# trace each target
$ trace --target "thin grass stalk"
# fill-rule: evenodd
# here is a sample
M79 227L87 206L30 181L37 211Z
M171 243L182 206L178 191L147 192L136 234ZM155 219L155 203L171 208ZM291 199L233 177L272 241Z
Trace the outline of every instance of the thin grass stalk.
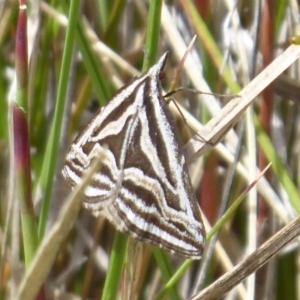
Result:
M274 39L274 33L273 29L275 24L274 15L274 9L272 1L266 1L263 5L262 15L261 38L261 43L263 59L263 66L265 67L271 63L273 59ZM262 92L260 104L259 118L262 126L267 134L271 137L272 135L272 123L274 104L274 83L272 83ZM265 220L270 218L270 211L269 207L266 203L262 197L259 197L258 207L259 205L258 214L258 232L262 229L263 224ZM260 169L263 169L268 163L266 158L262 150L260 148L258 155L258 165ZM271 174L267 172L266 176L269 181L271 178ZM270 235L272 231L268 231L268 235ZM264 274L261 278L265 278ZM267 239L268 236L264 237ZM264 242L265 240L260 241Z
M142 72L144 72L151 66L156 63L157 59L158 44L159 40L159 35L161 23L162 0L152 0L151 2L150 0L149 14L147 32L145 48L145 55L143 65Z
M64 112L65 102L67 91L68 81L71 63L72 53L74 45L77 21L81 5L80 1L73 0L70 4L69 17L69 21L66 34L66 41L62 61L62 65L58 88L58 92L53 122L50 133L41 174L40 183L44 192L44 196L39 225L39 235L40 239L44 235L50 204L53 180L55 172L61 131Z
M154 256L161 273L162 278L165 284L167 284L173 276L174 275L174 271L172 268L170 261L167 256L161 249L156 247L152 247L153 254ZM170 288L166 290L170 299L181 299L180 293L179 293L177 287L176 289L176 284L174 281L175 285L170 286ZM191 261L192 264L193 260L185 260L187 261Z
M35 87L33 91L34 95L37 95L32 103L30 112L29 127L31 134L31 140L37 148L38 153L44 151L45 141L44 134L47 127L47 118L44 112L45 100L49 94L49 76L50 72L44 71L50 69L49 51L41 51L41 52L37 59L35 75L34 82ZM47 16L47 17L43 19L41 32L43 33L40 43L40 49L51 49L52 45L51 44L55 36L54 34L55 22L53 19ZM42 164L38 164L38 168L36 172L40 175Z
M82 21L79 19L77 23L76 40L79 49L84 61L84 64L89 74L94 89L98 100L101 105L105 104L109 96L109 91L106 85L106 75L101 72L102 68L91 46L91 41L88 37ZM62 3L66 10L68 6L65 0Z
M275 33L273 29L275 26L275 9L273 1L268 0L263 2L262 6L261 39L261 44L263 60L263 67L265 67L271 63L274 57L274 47ZM259 195L257 206L257 234L259 243L261 244L266 241L269 237L273 235L275 230L274 226L274 214L272 214L269 206L263 197ZM262 92L260 102L259 119L262 126L267 135L271 137L272 135L272 123L274 111L274 81ZM256 272L254 296L257 299L265 298L266 288L266 284L268 280L268 268L271 266L269 262ZM258 166L261 170L267 165L268 161L261 146L258 152ZM267 180L271 181L273 173L269 172L265 175ZM266 227L266 220L268 220L268 224Z
M126 1L120 0L113 2L113 6L111 14L110 14L106 29L105 30L104 41L106 41L106 44L110 46L112 49L116 48L118 43L116 39L115 38L115 34L117 34L118 27L119 25L119 21L122 16L122 14L126 5Z
M254 114L254 120L256 132L256 138L259 144L264 147L261 148L268 160L268 161L272 162L272 169L280 182L285 189L288 195L290 201L297 213L300 214L300 200L299 202L300 197L299 193L289 173L280 158L279 155L274 147L270 138L265 132L262 127L257 116Z

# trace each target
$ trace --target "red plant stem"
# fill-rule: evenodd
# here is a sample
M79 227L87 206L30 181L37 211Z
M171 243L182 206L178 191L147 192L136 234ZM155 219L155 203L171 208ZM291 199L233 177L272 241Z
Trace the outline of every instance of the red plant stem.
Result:
M205 163L202 180L201 179L200 198L201 203L200 205L206 216L211 224L213 224L216 222L216 218L218 214L219 201L220 189L220 185L216 170L218 162L218 158L215 152L213 150L208 156Z
M264 68L271 63L273 59L274 33L274 4L272 0L269 0L264 3L262 19L262 24L261 41L263 57L263 62ZM270 137L272 133L271 125L272 121L273 110L274 92L273 84L271 84L263 91L262 96L260 110L260 121L264 129ZM269 209L267 205L263 199L260 199L259 202L258 223L261 224L269 215ZM259 151L259 168L262 170L267 166L268 162L262 151ZM267 172L265 177L269 178L271 173Z
M21 213L29 213L33 212L33 207L31 199L31 183L30 164L29 141L28 129L27 120L24 113L21 108L14 104L13 109L13 120L14 142L14 158L15 168L17 176L17 186L22 189L18 189L19 194L19 198L23 198L26 202L20 201L20 205Z
M24 252L26 268L28 268L34 257L38 244L37 227L32 199L31 173L30 154L30 142L29 137L27 116L28 90L28 61L27 38L27 9L25 0L20 0L19 12L16 36L15 56L16 60L15 64L16 68L17 87L16 94L16 103L13 104L12 112L13 128L14 161L15 181L18 198L20 207ZM46 299L44 286L43 285L35 298L41 300Z
M18 88L17 91L18 95L16 100L25 111L27 107L27 93L24 93L24 89L27 89L28 83L28 61L27 38L27 20L26 7L22 6L20 8L17 27L16 38L15 54L16 60L15 65L16 63L16 72Z
M274 11L275 3L271 0L264 1L262 12L262 22L261 43L263 58L263 67L269 66L273 59L274 35L274 30L275 25L274 16ZM267 134L271 137L272 133L272 122L274 94L274 87L271 83L262 93L259 118L262 125ZM259 244L261 244L271 236L270 226L264 226L266 220L270 218L270 210L268 205L262 197L258 197L258 209L257 228L259 240ZM267 266L265 266L259 270L256 275L255 294L255 299L260 299L264 297L265 290L260 288L265 286L267 275ZM259 168L262 170L267 166L268 162L262 150L259 150L258 161ZM270 172L266 172L265 177L270 180Z
M194 0L193 2L198 11L203 19L207 20L210 15L210 1L208 0Z

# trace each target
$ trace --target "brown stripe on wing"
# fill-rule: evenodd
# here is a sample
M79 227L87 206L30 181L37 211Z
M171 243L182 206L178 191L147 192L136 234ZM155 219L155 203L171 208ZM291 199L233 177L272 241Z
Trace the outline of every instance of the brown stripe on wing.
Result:
M120 200L132 210L135 215L144 219L148 226L154 224L159 227L161 234L157 235L151 233L148 228L140 229L135 223L128 219L128 212L122 210L118 207L116 201L111 204L114 208L109 210L113 210L115 220L118 220L116 226L119 230L132 236L136 237L140 240L152 243L164 249L169 252L175 252L183 256L192 257L190 256L199 257L203 251L202 239L196 240L194 231L191 235L191 233L188 222L184 223L180 220L168 219L170 220L164 220L160 214L156 215L148 212L145 214L136 204L129 200L129 201L121 194L119 194ZM162 237L163 232L167 233L171 236L176 237L179 241L181 240L195 248L194 253L173 243L168 241ZM198 232L199 237L203 236L203 229L201 225L193 229ZM121 227L119 226L124 222L125 226ZM147 189L146 193L150 193ZM147 203L143 203L147 206Z

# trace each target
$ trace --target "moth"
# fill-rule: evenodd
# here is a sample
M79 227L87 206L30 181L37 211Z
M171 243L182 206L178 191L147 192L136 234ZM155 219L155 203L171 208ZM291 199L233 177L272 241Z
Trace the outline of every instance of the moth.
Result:
M205 241L205 231L198 203L194 193L181 147L179 133L167 104L162 95L160 78L169 53L165 53L145 74L122 87L96 115L74 141L70 147L62 173L65 178L72 187L80 184L85 173L89 168L92 162L104 145L108 147L107 154L103 160L101 170L93 176L92 180L85 191L84 206L96 216L102 216L110 221L116 229L137 239L160 247L168 252L182 256L197 259L201 257Z

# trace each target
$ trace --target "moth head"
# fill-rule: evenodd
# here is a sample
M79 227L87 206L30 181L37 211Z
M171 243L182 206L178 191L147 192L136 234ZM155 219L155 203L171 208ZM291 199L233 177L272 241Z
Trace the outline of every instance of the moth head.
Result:
M169 52L165 52L161 57L158 62L158 63L151 67L147 73L150 76L158 77L159 79L163 79L165 76L164 68L169 54Z

